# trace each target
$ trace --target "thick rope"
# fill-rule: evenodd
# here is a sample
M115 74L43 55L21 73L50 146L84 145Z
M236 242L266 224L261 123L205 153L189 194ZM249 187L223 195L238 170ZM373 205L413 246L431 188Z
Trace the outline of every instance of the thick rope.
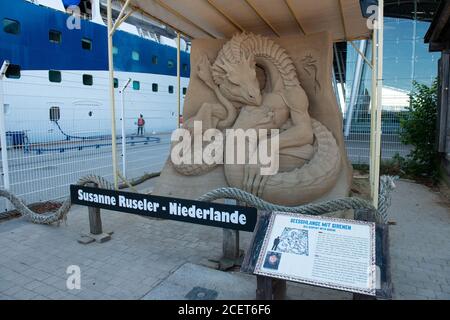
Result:
M67 198L56 212L44 214L40 214L36 213L31 210L24 204L22 200L12 193L4 189L0 189L0 196L5 198L9 200L19 213L27 218L31 222L39 224L44 224L48 225L56 222L59 224L60 221L66 221L68 213L71 207L71 201L70 197ZM81 178L80 179L77 184L85 186L90 183L96 184L99 188L108 189L114 189L114 186L110 182L103 178L99 176L93 175L89 175ZM0 213L0 218L7 218L13 214L10 212Z
M375 208L371 203L361 198L351 197L331 200L318 203L314 203L291 207L273 204L265 201L249 193L239 189L233 188L222 188L209 192L198 199L201 201L212 201L225 198L234 199L250 206L256 207L257 209L267 211L275 211L314 215L321 215L338 211L352 209L368 209L376 219L377 223L383 221L383 217Z
M395 187L394 181L399 177L386 176L382 176L380 180L379 208L378 210L369 202L361 198L351 197L331 200L318 203L314 203L291 207L273 204L242 190L235 188L220 188L209 192L197 199L199 201L204 201L209 202L220 199L234 199L238 201L265 211L278 211L305 214L314 215L320 215L348 209L364 209L369 211L373 216L376 222L387 223L387 210L390 205L391 197L391 192ZM7 190L0 189L0 196L9 200L21 215L25 216L29 221L39 224L51 224L62 221L66 221L68 213L71 207L71 202L70 197L65 200L60 208L55 212L47 214L38 214L29 209L22 200ZM90 183L96 184L100 188L114 190L113 184L100 176L90 175L80 178L77 184L85 186ZM12 212L0 213L0 219L11 216Z
M215 200L227 198L228 199L233 199L251 206L255 207L260 210L271 211L276 211L315 215L321 215L338 211L352 209L356 210L361 209L368 210L373 216L377 222L383 223L387 223L388 219L387 210L391 203L391 192L395 187L394 181L399 177L386 176L382 176L380 180L379 207L378 211L369 201L355 197L350 197L326 201L318 203L312 203L294 207L278 205L267 202L262 199L242 190L235 188L220 188L207 193L196 200L210 202Z
M378 211L383 218L384 223L388 223L388 210L391 205L391 201L392 193L396 186L394 182L400 178L397 176L390 176L384 175L380 177L380 183L378 203Z

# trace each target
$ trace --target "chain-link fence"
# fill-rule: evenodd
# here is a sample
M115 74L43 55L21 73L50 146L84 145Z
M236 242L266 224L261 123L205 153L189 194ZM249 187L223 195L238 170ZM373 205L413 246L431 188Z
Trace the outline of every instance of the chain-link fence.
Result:
M28 204L62 199L68 195L68 186L87 174L96 174L113 181L112 157L111 120L107 93L108 77L102 74L94 75L94 88L80 88L83 72L62 72L63 85L59 86L49 83L49 79L45 72L22 71L19 79L4 79L2 85L3 93L7 158L1 158L0 167L2 177L0 186L5 187L5 173L4 166L8 166L9 189ZM131 86L125 94L125 140L121 135L121 96L116 88L116 104L117 150L118 168L128 180L136 179L147 173L160 172L168 154L170 143L170 131L176 127L176 96L173 89L176 80L161 77L150 81L143 79L139 82L139 91ZM142 112L145 120L144 132L138 136L137 119ZM7 209L8 201L0 199L0 211ZM125 145L126 155L124 164L122 156L122 145ZM153 92L152 87L155 82L159 84L157 92ZM126 82L119 79L121 86Z

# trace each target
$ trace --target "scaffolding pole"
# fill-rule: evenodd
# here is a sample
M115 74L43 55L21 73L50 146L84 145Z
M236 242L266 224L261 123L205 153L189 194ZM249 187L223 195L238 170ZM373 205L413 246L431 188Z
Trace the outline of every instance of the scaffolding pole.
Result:
M358 56L356 65L355 70L353 83L351 92L350 101L347 112L346 119L345 131L344 133L345 137L348 137L350 133L351 124L353 116L353 112L358 101L358 99L362 78L364 62L365 57L364 56L366 49L367 40L360 40L359 51L357 49Z
M112 162L113 172L114 186L117 191L118 187L118 182L119 178L118 175L117 152L116 129L115 95L114 80L114 73L113 50L113 37L115 32L118 28L133 12L132 10L125 14L126 9L129 7L131 0L127 0L121 10L117 19L113 25L112 16L112 0L107 0L107 17L108 39L108 58L109 80L110 107L111 111L111 129L112 151Z
M115 103L114 80L114 75L113 52L113 35L114 33L112 19L112 8L111 4L112 0L107 0L107 15L108 37L108 54L109 76L109 88L110 98L111 120L111 128L112 150L112 160L113 172L114 186L117 191L118 187L117 164L117 158L116 149L117 145L116 140L116 122Z
M181 73L180 63L181 59L180 58L180 34L181 33L177 32L177 128L180 128L181 105L181 98L180 85L181 87L180 78L180 71Z
M3 188L10 191L10 181L9 168L7 148L6 128L5 117L5 111L3 85L4 77L11 62L7 61L3 61L0 71L0 140L1 148L2 168L3 184ZM9 210L9 202L7 202L7 207Z
M130 77L119 93L121 94L121 123L122 143L122 173L125 180L127 176L126 171L126 143L125 122L125 91L129 85L132 80Z
M375 156L374 157L375 145L375 131L376 123L375 125L376 117L377 96L376 89L376 82L377 78L376 75L377 71L376 64L377 47L376 43L377 39L377 30L374 28L372 36L372 64L375 68L372 68L371 87L371 98L370 121L370 143L369 174L371 197L373 196L372 192L374 184L374 173L373 169Z
M375 74L374 80L375 78L375 86L372 87L373 91L372 95L377 97L372 104L371 116L374 118L374 122L371 118L371 165L370 169L371 185L371 193L373 204L378 209L379 180L380 174L381 146L381 133L382 98L383 78L383 53L384 31L384 0L379 0L379 9L377 21L377 25L374 31L373 51L376 55L376 63L373 70Z

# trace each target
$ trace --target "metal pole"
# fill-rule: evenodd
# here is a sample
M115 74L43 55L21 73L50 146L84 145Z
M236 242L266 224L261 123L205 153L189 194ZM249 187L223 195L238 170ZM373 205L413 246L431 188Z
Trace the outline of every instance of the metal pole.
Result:
M344 103L345 103L346 94L345 85L342 74L342 71L341 60L338 55L336 44L333 44L333 46L334 56L338 67L338 71L340 80L340 83L342 91ZM343 113L345 109L346 111L345 104L342 109L343 111Z
M111 32L113 27L112 22L112 0L107 0L107 13L108 35L108 52L109 74L109 82L111 117L111 128L112 150L112 161L113 171L114 185L115 189L118 189L117 162L117 157L116 150L117 146L116 141L116 126L115 103L114 80L113 48L113 33Z
M411 70L411 92L413 88L413 81L415 77L415 67L416 49L417 29L417 1L415 0L414 3L414 11L413 30L413 36L412 51Z
M372 40L372 66L373 64L372 73L372 80L371 99L370 122L370 152L369 167L370 175L369 173L370 180L370 184L371 196L374 185L374 169L375 147L375 131L376 127L375 123L376 119L377 94L376 83L377 79L376 72L377 74L377 69L376 65L377 61L376 57L377 53L377 31L376 27L373 31Z
M177 128L180 128L180 124L181 106L181 99L180 95L181 95L180 89L181 84L180 83L180 70L181 72L180 65L180 34L181 33L177 32Z
M125 91L131 81L130 77L127 82L121 90L120 92L121 96L121 123L122 143L122 169L123 175L126 180L126 145L125 124L125 95Z
M379 179L380 174L381 142L381 126L382 104L383 71L383 52L384 30L384 0L379 0L379 11L377 37L377 67L376 93L377 97L376 104L376 114L375 127L374 140L373 179L372 198L373 204L377 209L378 207Z
M336 98L337 102L342 114L344 113L343 106L342 106L339 92L337 83L336 76L334 69L333 67L332 74L332 82Z
M346 122L345 131L345 137L349 137L348 136L350 132L351 123L353 115L353 111L358 100L359 91L362 78L362 72L364 63L363 62L363 58L361 54L358 54L357 62L356 64L352 89L351 93L349 106L347 110ZM367 41L365 40L360 40L359 51L365 54Z
M10 188L9 166L8 159L7 146L6 133L5 118L5 114L3 93L3 79L9 65L9 61L4 61L0 70L0 112L0 137L1 149L2 165L3 185L4 189L9 190Z

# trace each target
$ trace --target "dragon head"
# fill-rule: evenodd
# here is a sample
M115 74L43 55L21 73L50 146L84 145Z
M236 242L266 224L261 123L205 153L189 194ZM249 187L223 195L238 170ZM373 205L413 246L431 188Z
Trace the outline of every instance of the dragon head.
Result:
M239 61L231 62L225 59L218 59L212 68L215 82L219 86L220 90L225 97L231 101L233 101L247 105L259 106L262 102L262 97L258 80L256 74L256 65L254 56L250 53L242 53Z

